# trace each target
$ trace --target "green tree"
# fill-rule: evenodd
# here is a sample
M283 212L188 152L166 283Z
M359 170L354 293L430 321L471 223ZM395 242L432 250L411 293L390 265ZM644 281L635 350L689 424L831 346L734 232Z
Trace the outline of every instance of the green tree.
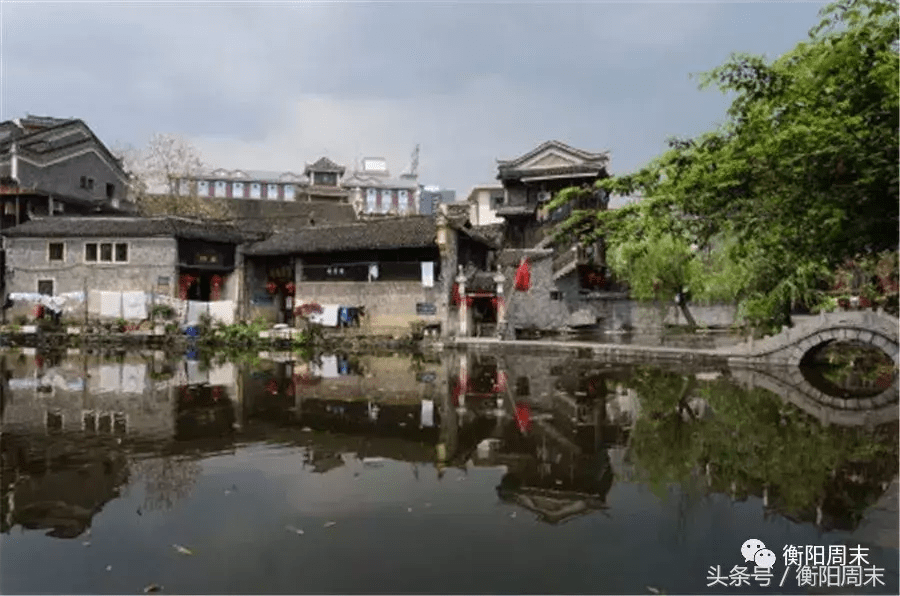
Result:
M811 307L821 300L824 283L844 260L898 248L898 134L899 120L898 0L850 0L831 4L821 11L822 22L810 31L808 39L771 63L756 55L734 54L725 64L701 76L701 88L716 87L734 97L725 123L717 130L689 139L671 139L668 151L637 172L600 181L597 185L614 194L643 197L637 204L610 212L575 211L560 229L560 234L574 234L586 242L605 235L609 245L651 243L666 235L701 247L694 255L697 292L738 300L741 314L755 324L778 326L789 323L790 307L802 302ZM652 267L635 266L622 270L633 289L653 282ZM571 188L557 196L554 207L570 202L580 191ZM685 268L683 250L675 250L669 263L674 269Z

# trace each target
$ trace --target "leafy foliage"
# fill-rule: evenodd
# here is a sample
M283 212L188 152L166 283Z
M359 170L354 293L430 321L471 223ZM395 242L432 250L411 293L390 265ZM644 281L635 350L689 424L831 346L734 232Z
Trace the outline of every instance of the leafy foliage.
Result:
M725 64L701 76L701 88L715 87L734 97L724 126L692 139L671 139L668 151L637 172L600 181L598 186L613 194L643 197L637 204L610 212L575 211L560 229L560 234L574 234L586 242L603 236L632 256L645 255L647 263L631 257L620 270L638 294L664 272L693 272L698 296L702 291L740 301L742 316L757 324L781 325L789 322L789 309L796 304L821 305L824 283L843 260L898 247L898 131L900 124L898 37L898 4L896 0L850 0L826 6L808 39L771 63L758 56L734 54ZM705 265L692 270L685 262L682 241L700 246L694 260L706 259ZM670 260L658 261L648 246L663 241L675 249ZM560 194L552 208L571 202L578 192L574 188Z

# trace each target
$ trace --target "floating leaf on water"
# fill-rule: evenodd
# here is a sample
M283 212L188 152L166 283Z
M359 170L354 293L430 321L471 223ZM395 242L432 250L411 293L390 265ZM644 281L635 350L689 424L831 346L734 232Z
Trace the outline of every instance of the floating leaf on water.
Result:
M303 427L301 430L301 432L311 432L312 429L309 427Z
M647 586L647 590L651 592L653 594L661 594L660 590L656 588L651 586Z
M154 583L149 585L144 588L144 593L152 593L157 592L162 590L162 586L159 585Z
M173 544L173 548L179 553L185 555L193 555L193 552L189 549L183 546L175 544Z
M109 572L112 570L112 566L111 565L107 565L105 569L108 573Z
M85 541L81 544L86 547L87 547L91 546L91 542L89 541Z
M516 518L517 514L517 512L513 511L510 515L511 518Z
M430 508L431 507L431 503L426 503L423 505L427 508Z
M411 513L413 510L413 508L412 507L408 507L407 511Z
M284 526L286 530L294 533L299 535L303 535L304 531L295 527L291 525Z
M336 525L336 522L332 521L327 521L323 526L324 528L328 528L333 526Z

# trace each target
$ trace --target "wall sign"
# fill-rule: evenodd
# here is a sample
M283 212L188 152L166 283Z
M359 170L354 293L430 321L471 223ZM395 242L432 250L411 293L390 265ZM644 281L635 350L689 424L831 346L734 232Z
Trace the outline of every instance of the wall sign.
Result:
M436 307L434 303L416 303L416 315L436 315L437 313Z

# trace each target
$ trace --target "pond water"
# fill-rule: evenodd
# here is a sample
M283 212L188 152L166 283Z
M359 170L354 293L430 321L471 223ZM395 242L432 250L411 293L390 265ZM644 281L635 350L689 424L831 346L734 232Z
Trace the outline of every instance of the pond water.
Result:
M4 593L143 593L146 587L166 593L270 594L275 593L775 593L835 592L898 593L896 548L867 544L862 552L868 565L843 566L839 582L852 581L855 566L866 587L800 587L797 566L786 567L785 548L839 553L857 546L859 521L897 475L898 433L896 420L880 426L830 427L783 396L741 386L728 370L668 369L541 355L450 353L429 356L401 354L327 355L305 362L277 355L238 362L170 357L158 352L122 354L2 355L2 534L0 538L0 590ZM747 539L761 540L777 559L768 571L741 555ZM717 570L726 584L712 585Z

